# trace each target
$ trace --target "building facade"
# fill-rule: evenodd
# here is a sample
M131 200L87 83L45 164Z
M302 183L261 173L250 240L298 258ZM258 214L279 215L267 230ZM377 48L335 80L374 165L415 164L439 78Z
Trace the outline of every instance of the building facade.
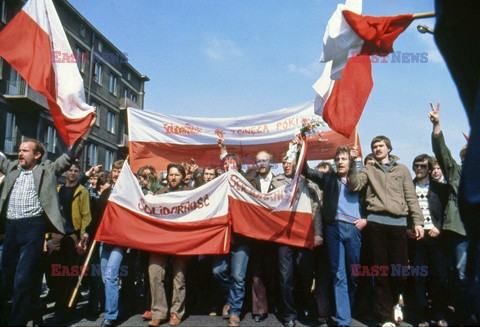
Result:
M127 152L127 131L126 112L118 108L124 107L126 102L139 108L144 107L144 85L148 77L140 73L129 63L127 54L121 51L104 36L91 24L66 0L53 0L84 82L87 103L97 107L98 119L90 134L87 146L81 159L81 165L85 168L91 165L103 164L106 169L110 169L113 162L126 156ZM20 144L24 138L33 138L42 141L45 146L47 159L53 160L66 151L67 147L56 131L45 98L29 87L21 77L7 62L0 58L0 150L8 156L16 156ZM8 23L23 6L24 1L0 0L0 30ZM63 61L72 60L72 56L54 53L51 59Z

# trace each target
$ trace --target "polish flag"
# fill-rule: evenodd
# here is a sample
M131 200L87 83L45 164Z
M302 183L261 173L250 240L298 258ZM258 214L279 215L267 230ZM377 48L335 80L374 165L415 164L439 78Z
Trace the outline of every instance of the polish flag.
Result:
M358 123L373 86L370 55L377 55L384 56L393 51L393 42L410 24L414 16L410 14L387 17L361 16L361 0L347 0L345 5L340 4L328 22L323 42L324 48L321 60L327 63L320 79L312 86L316 92L315 107L315 112L322 117L332 129L346 137L350 137Z
M128 108L129 148L130 161L134 172L142 166L149 165L162 172L170 162L189 162L192 157L196 159L197 164L201 167L210 165L223 167L219 161L219 149L217 141L219 135L223 135L228 152L238 154L242 159L244 165L252 166L256 164L255 159L258 152L263 150L272 154L278 165L282 161L281 154L288 149L290 143L299 132L304 120L322 119L314 114L313 101L299 105L256 115L224 118L185 117L156 113L132 108ZM332 159L338 146L342 145L353 146L355 142L354 136L347 138L333 131L326 125L318 128L319 133L307 137L306 142L311 145L306 156L306 160ZM357 143L360 143L357 135Z
M51 0L29 0L22 9L0 33L0 54L25 80L32 88L46 97L49 108L57 129L65 143L70 146L85 133L91 121L94 108L85 103L85 94L83 82L76 63L72 62L56 62L62 60L52 60L54 53L59 54L61 59L65 56L72 58L73 54L59 18Z
M138 182L126 162L109 198L108 203L95 237L97 241L146 251L182 255L216 254L229 253L231 233L237 233L252 238L301 247L313 248L313 226L310 202L305 184L300 184L296 199L291 209L273 213L273 209L282 201L284 194L283 187L266 194L259 193L240 173L232 170L204 185L193 190L173 192L160 195L143 195Z

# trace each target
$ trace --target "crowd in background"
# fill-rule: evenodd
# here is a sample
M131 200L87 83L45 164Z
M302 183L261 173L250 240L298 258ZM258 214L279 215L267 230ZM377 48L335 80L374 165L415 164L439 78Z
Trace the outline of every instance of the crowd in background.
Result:
M34 325L41 325L47 303L55 302L56 323L60 325L68 321L83 293L88 292L89 315L98 316L104 311L104 326L115 326L123 316L140 313L149 326L155 327L166 322L176 326L189 314L222 315L230 326L239 326L245 312L251 312L254 322L260 324L272 313L287 327L294 327L297 321L308 322L315 321L321 325L350 325L352 317L365 322L391 326L405 319L420 326L477 323L479 308L479 268L466 258L478 258L478 244L468 239L459 214L456 198L461 167L453 158L443 139L438 109L433 108L429 116L433 124L432 145L434 156L419 154L412 163L413 181L409 169L392 154L393 145L385 135L374 138L371 143L372 152L361 161L355 150L342 146L337 149L333 165L323 161L313 170L305 164L302 173L312 206L315 246L313 250L252 239L233 233L230 254L224 255L178 256L159 252L151 253L104 243L96 247L90 261L90 274L85 277L73 305L69 305L78 277L71 269L82 265L94 239L109 197L123 167L123 160L116 161L108 172L99 164L84 171L75 160L83 142L44 170L55 175L55 194L50 194L50 200L42 198L35 181L44 151L40 142L29 140L22 143L17 163L0 156L0 169L6 175L2 195L2 231L5 235L2 259L2 324L23 325L31 318ZM244 173L240 156L228 152L221 137L219 143L221 164L198 167L194 159L187 163L170 163L165 172L158 172L151 166L143 166L135 173L143 193L158 195L170 192L187 191L211 181L229 169L238 170L259 192L266 193L291 182L297 163L285 154L282 159L283 174L274 175L271 170L273 159L269 151L260 151L256 157L256 165ZM22 284L18 275L22 273L9 253L19 251L22 241L17 239L25 219L30 224L39 224L38 230L48 230L36 244L43 243L43 251L38 259L32 257L31 278ZM45 202L52 200L62 220L53 222ZM40 297L43 277L48 287L48 295ZM57 178L64 172L63 184L57 184ZM297 137L294 142L301 145L304 139ZM11 244L20 244L15 250ZM12 181L7 178L16 173ZM34 176L28 181L29 172Z

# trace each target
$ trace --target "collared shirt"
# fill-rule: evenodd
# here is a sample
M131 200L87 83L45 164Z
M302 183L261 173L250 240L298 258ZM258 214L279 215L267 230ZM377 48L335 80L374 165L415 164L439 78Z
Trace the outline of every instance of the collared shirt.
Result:
M270 171L266 178L264 178L260 176L260 180L261 192L264 193L268 193L269 188L273 177L273 175Z
M15 182L10 195L7 210L7 219L16 219L29 218L39 216L44 212L35 189L33 171L38 166L36 166L31 170L25 170L20 166L18 166L20 173Z
M424 228L425 230L429 230L433 228L434 226L432 221L427 197L429 189L429 181L427 181L427 183L423 185L419 185L416 181L415 184L415 188L420 207L422 211L424 218Z

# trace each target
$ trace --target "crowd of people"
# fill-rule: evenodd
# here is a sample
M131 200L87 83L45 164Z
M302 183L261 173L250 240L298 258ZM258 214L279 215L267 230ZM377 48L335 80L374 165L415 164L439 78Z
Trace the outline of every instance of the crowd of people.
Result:
M221 315L232 326L239 326L245 312L251 312L254 321L260 325L270 314L275 314L285 327L294 327L298 321L317 321L321 325L350 326L353 318L387 327L406 319L420 326L459 324L475 324L479 310L479 270L470 259L478 254L478 245L469 240L458 211L457 196L461 170L446 146L440 126L439 108L433 107L429 117L433 125L432 146L434 156L419 154L412 162L413 179L409 168L397 161L390 139L382 135L371 140L371 153L361 162L356 150L345 146L337 148L333 164L323 162L313 169L304 164L301 185L310 197L315 249L302 248L249 238L233 232L229 254L222 255L181 256L158 252L150 253L103 242L93 250L88 276L83 279L82 290L88 290L89 313L97 316L104 312L103 326L116 326L121 314L140 313L149 326L155 327L167 322L172 326L180 324L187 314ZM1 258L2 287L0 296L2 324L25 325L33 318L33 325L41 325L45 301L55 303L55 314L60 325L68 321L82 293L71 299L81 267L92 244L110 195L123 167L123 160L116 161L108 172L100 164L82 172L77 160L84 146L88 131L69 151L54 162L42 161L45 150L37 140L25 140L20 146L17 160L12 161L0 155L0 170L3 174L1 202L3 252ZM283 174L274 175L272 171L273 157L267 150L257 153L255 167L243 173L241 157L229 152L223 140L219 138L221 166L210 165L200 168L193 159L188 163L169 163L166 172L158 172L151 166L142 166L136 174L143 193L156 195L193 189L211 181L228 169L238 170L259 192L266 193L292 182L297 163L285 154L282 159ZM44 275L49 290L48 296L39 299ZM293 142L302 146L303 138L298 135ZM65 177L61 186L58 181L63 172ZM460 154L462 161L465 149Z

